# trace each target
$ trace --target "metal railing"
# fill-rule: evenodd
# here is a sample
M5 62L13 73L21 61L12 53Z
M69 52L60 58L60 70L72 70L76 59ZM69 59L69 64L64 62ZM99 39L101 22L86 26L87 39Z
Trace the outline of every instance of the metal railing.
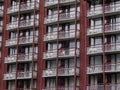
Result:
M75 15L76 17L75 12L76 11L72 11L68 13L59 13L59 21L62 21L75 19ZM53 14L55 15L50 15L45 18L44 22L45 24L54 23L58 21L58 14ZM80 16L80 12L77 11L77 18L81 17Z
M105 6L105 14L115 12L119 12L120 10L120 2L118 1L117 3L117 0L114 4L106 5ZM96 5L95 7L91 7L89 11L88 9L88 14L87 15L88 17L96 15L100 15L101 14L102 16L103 8L102 4L98 4L100 5Z
M31 1L33 2L29 2L21 4L20 5L20 11L32 10L33 9L36 7L37 8L39 8L39 2L37 2ZM17 5L15 5L8 8L7 11L8 14L14 13L19 11L19 4ZM36 6L35 7L35 5L36 5Z
M119 32L120 30L120 22L116 22L116 23L111 24L113 23L106 25L105 26L105 32L104 30L105 34L108 33ZM87 35L89 35L102 34L103 32L103 26L101 25L95 25L97 26L91 27L89 28L87 32Z
M45 0L45 7L46 7L58 4L58 0ZM59 2L60 4L69 3L75 2L75 0L60 0ZM80 0L76 0L79 2L80 2Z
M32 78L32 71L26 71L22 72L17 72L17 79L23 79ZM15 79L16 75L16 72L12 72L4 74L4 80L8 80ZM34 71L33 74L33 78L36 78L37 76L37 72Z
M20 20L20 22L19 28L20 28L32 27L34 24L34 20L35 22L35 26L38 26L38 19L35 19L35 21L32 17L31 19L24 20ZM10 30L17 29L18 27L18 23L19 21L14 21L8 24L7 25L6 30Z
M18 62L21 62L32 61L33 57L32 55L33 53L29 53L25 54L18 54ZM17 58L17 55L11 55L6 57L5 56L5 61L3 62L8 63L12 63L16 62ZM37 58L38 54L34 52L34 59L35 60L37 61Z
M58 71L58 76L70 76L75 74L75 71L74 67L72 68L59 68ZM49 77L56 76L56 68L52 69L43 70L43 77ZM79 68L76 68L76 73L78 76L79 72Z
M27 37L23 37L19 38L19 40L18 44L25 44L33 43L33 41L36 43L38 42L38 36L25 36ZM13 39L6 40L6 46L10 46L15 45L17 44L17 38L13 38ZM34 39L35 40L33 40L33 39Z
M76 30L67 30L69 31L65 30L67 31L59 31L57 32L58 31L54 32L48 33L45 35L44 36L44 41L48 41L55 40L57 39L57 33L59 32L58 37L58 39L71 39L69 38L79 37L80 35L80 31L78 30L74 31ZM75 37L75 33L76 31L76 35Z
M75 50L75 48L66 49L62 48L63 49L59 49L58 52L58 56L59 58L72 57L75 55L75 53L75 51L77 56L79 56L79 48L76 49L76 52ZM57 56L57 50L51 50L53 51L48 51L43 53L43 59L47 59L56 58Z

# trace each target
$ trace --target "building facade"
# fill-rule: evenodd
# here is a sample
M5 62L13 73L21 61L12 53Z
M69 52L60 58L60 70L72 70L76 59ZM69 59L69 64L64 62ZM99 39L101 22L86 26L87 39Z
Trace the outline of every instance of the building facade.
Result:
M120 90L120 54L120 46L119 42L120 36L120 0L0 0L0 10L1 8L0 17L0 48L0 69L1 73L0 78L0 90Z

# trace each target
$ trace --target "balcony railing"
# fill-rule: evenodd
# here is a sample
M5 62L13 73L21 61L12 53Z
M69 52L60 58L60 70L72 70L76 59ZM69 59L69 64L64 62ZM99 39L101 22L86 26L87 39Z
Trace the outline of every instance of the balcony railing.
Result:
M2 33L2 26L0 26L0 33Z
M87 35L94 35L104 33L102 31L103 29L102 25L97 25L99 26L91 27L89 28L87 32Z
M33 25L38 26L38 19L35 19L31 18L33 19L21 20L20 21L19 29L20 27L20 29L23 28L29 28L35 26ZM6 30L13 30L18 28L18 23L19 21L13 21L15 22L10 22L12 23L7 24Z
M87 90L104 90L104 86L102 85L89 85L91 86L87 86Z
M105 64L104 69L103 71L103 65L102 67L102 65L98 65L92 66L87 67L87 74L91 74L102 73L104 71L107 72L119 72L120 70L120 63L115 63L117 64L113 63L110 63L112 64Z
M91 7L89 11L88 12L87 16L90 17L94 17L102 15L103 11L103 7L101 3L100 5L96 5L95 7ZM105 14L115 13L116 11L116 13L119 12L120 12L120 2L119 1L117 2L116 0L115 4L112 4L112 3L109 5L105 5Z
M0 16L3 16L3 10L0 9Z
M21 4L20 5L20 11L24 11L33 10L34 8L38 9L39 7L39 2L36 2L36 4L33 0L33 2L29 2ZM8 7L7 13L10 14L14 13L19 11L19 3L18 5L10 7L9 9Z
M102 45L94 45L96 46L91 46L87 48L87 54L98 54L103 52L103 50Z
M120 43L113 43L109 44L105 44L104 52L108 53L112 52L110 53L115 52L119 52L120 50ZM101 45L94 45L96 46L91 46L87 48L87 54L98 54L103 52L103 46Z
M35 88L18 88L12 87L14 88L4 89L5 90L38 90Z
M112 33L116 33L120 31L120 22L116 22L118 23L108 24L110 25L105 25L105 28L104 33L107 34ZM101 33L103 33L103 26L101 25L97 25L99 26L91 27L89 28L87 32L87 35L103 34Z
M38 42L38 36L26 36L28 37L23 37L19 38L19 40L18 44L25 44L36 43ZM15 39L6 40L6 46L10 46L15 45L17 44L17 38L13 38Z
M25 62L32 61L34 58L34 61L37 61L37 58L38 54L34 52L34 53L20 54L18 54L18 62ZM17 55L11 55L6 57L5 58L5 63L12 63L16 62L17 58ZM33 57L33 55L34 55L34 56Z
M120 90L120 84L118 83L114 84L113 82L113 84L111 83L109 84L105 84L105 89L104 89L104 85L93 85L87 86L87 90L116 90Z
M58 21L58 16L59 16L59 21L63 22L62 21L70 21L70 20L74 20L75 18L76 17L78 19L80 17L80 12L77 11L76 14L75 11L72 11L68 13L61 13L59 15L58 14L51 15L46 17L44 21L45 24L50 24L50 23L54 23ZM77 14L77 15L76 15ZM76 16L77 16L77 17Z
M25 72L17 72L17 79L27 79L32 78L32 72L31 71L27 71ZM8 73L4 74L4 80L11 80L16 78L16 72L10 72L12 73ZM33 78L36 78L37 76L37 72L33 71Z
M73 68L60 68L62 69L58 69L58 76L71 76L75 74L75 69ZM44 70L43 73L43 77L51 77L56 76L56 69L46 69L48 70ZM79 75L79 68L76 68L76 75Z
M74 86L61 87L58 86L58 89L57 89L54 87L46 87L45 89L41 89L43 90L74 90ZM76 90L79 90L79 87L76 87Z
M45 0L45 7L52 6L58 4L58 0ZM60 4L64 4L69 3L69 4L75 2L75 0L60 0L59 2ZM80 2L80 0L76 0L79 2Z
M53 41L57 39L57 36L58 38L59 39L63 39L61 40L66 39L68 39L78 37L80 36L80 31L78 30L74 31L76 30L71 30L67 31L61 31L49 33L44 36L44 41ZM76 35L75 33L76 31ZM57 35L58 33L58 36Z
M98 73L102 73L103 71L102 65L97 65L93 66L87 67L87 74L93 74Z
M59 49L58 52L58 56L59 58L63 58L74 57L75 56L75 52L76 52L76 56L79 56L79 49L78 47L75 51L75 48L70 48L72 49ZM54 50L50 51L44 52L43 57L43 59L52 59L57 57L57 50Z

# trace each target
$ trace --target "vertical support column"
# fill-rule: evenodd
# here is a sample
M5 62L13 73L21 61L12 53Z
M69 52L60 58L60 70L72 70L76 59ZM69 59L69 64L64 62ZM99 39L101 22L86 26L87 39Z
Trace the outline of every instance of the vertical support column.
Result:
M7 9L10 5L10 0L4 0L4 5L3 18L3 23L2 36L2 42L1 47L2 45L1 53L2 51L1 56L1 61L0 72L1 70L0 75L0 88L1 90L5 90L6 88L6 81L2 80L4 79L4 74L7 70L7 65L4 64L5 56L7 56L8 50L5 46L5 42L6 40L9 36L9 34L6 30L7 23L8 23L10 19L7 14Z
M44 5L44 0L41 0L40 3L39 11L40 9L39 14L39 26L38 31L39 29L38 34L39 32L38 41L38 58L37 65L38 63L37 72L37 90L42 90L43 89L45 85L45 81L43 77L42 79L42 72L44 67L43 54L44 49L43 46L44 46L43 39L45 29L44 28L44 10L45 12Z
M87 1L85 0L81 0L80 3L80 8L81 6L80 11L80 61L81 59L80 64L80 90L86 90L86 85L87 87L86 83L87 85L86 79L87 81L86 77L87 78L86 68L87 64L86 66L87 62L87 54L86 56L87 52L87 38L86 34L87 28Z

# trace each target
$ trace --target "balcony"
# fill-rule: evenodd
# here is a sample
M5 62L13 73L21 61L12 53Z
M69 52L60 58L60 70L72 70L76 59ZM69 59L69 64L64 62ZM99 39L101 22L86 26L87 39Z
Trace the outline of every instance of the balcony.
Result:
M39 21L37 20L39 19L35 19L33 18L31 19L23 20L11 22L12 23L7 24L6 30L10 31L11 30L16 30L17 28L22 29L31 28L35 26L38 26ZM19 21L20 23L18 26Z
M107 74L107 71L109 73L116 72L120 72L120 63L113 63L109 64L105 64L104 69L103 71L103 66L102 65L98 65L92 66L87 67L87 74L95 74L102 73L104 70Z
M0 26L0 33L2 33L2 26Z
M28 71L24 72L17 72L17 77L16 76L16 72L13 72L4 74L4 80L12 80L18 78L16 79L28 79L32 78L32 71ZM36 78L37 76L37 72L33 71L33 78Z
M17 59L18 61L19 62L32 62L32 60L37 61L38 56L37 58L38 54L34 52L34 53L20 54L18 54L18 58L17 57L17 55L12 55L5 57L5 59L4 63L15 63ZM34 56L33 57L33 55L34 55Z
M120 84L118 83L114 84L116 83L112 83L108 84L105 84L105 89L104 89L104 85L93 85L87 86L87 90L116 90L120 90Z
M99 35L100 33L100 36L103 32L103 28L102 25L98 25L98 26L88 28L87 33L88 36L93 35Z
M87 90L104 90L104 85L89 85L91 86L87 86ZM106 89L105 88L105 90L106 90Z
M58 85L58 89L55 88L57 87L46 87L45 89L41 89L44 90L74 90L74 86L64 87L59 87ZM76 87L76 90L79 90L79 87Z
M6 89L4 90L38 90L35 88L17 88L13 87L14 88Z
M21 45L26 45L34 43L37 43L38 41L38 36L28 36L26 37L20 37L18 41L19 41L18 44ZM13 39L6 40L6 46L12 46L17 45L17 38L13 38Z
M72 49L59 49L58 52L58 58L70 58L75 56L75 52L77 57L78 55L79 57L79 49L78 47L75 51L75 48L70 48ZM50 51L44 52L43 57L43 59L49 60L55 58L57 58L57 50L54 50Z
M105 5L105 15L114 15L119 13L120 11L120 2L119 1L117 2L116 0L115 4L111 3L110 5ZM99 5L94 6L96 7L91 7L90 10L88 10L87 16L91 18L101 17L103 12L103 7L100 3Z
M58 4L58 0L45 0L45 7L53 7L53 6ZM72 4L76 1L74 0L59 0L59 4L63 4L62 5L69 3L67 4ZM77 2L80 2L80 0L77 0Z
M99 54L103 52L103 50L102 45L94 45L96 46L91 46L87 48L87 54L90 54L88 55L93 54Z
M44 36L44 41L48 41L46 42L51 41L49 42L57 40L57 38L60 40L64 40L68 39L66 40L70 39L74 39L75 37L79 38L80 34L80 31L78 30L74 31L76 30L70 30L66 31L60 31L56 32L48 33L45 35ZM76 35L75 33L76 31ZM58 33L58 37L57 35Z
M3 14L3 10L0 9L0 15L2 18Z
M75 73L75 69L73 68L60 68L62 69L58 69L58 76L73 76ZM56 76L56 68L54 69L48 69L43 71L43 77L52 77ZM76 68L76 75L79 75L79 68Z
M107 34L111 34L120 32L120 22L115 23L106 25L105 24L105 29L103 33L103 27L104 26L100 25L94 27L90 27L87 32L88 37L89 36L94 35L92 36L97 35L102 35L102 33Z
M96 66L91 66L87 67L87 74L93 74L102 73L103 72L103 68L102 65L94 65Z
M80 12L77 11L76 13L75 13L75 11L72 11L68 13L60 13L59 15L58 14L50 15L46 17L44 21L44 24L52 24L58 22L58 21L62 23L62 22L69 22L75 20L75 18L79 19L80 18ZM60 17L58 18L58 16ZM76 16L78 16L76 17ZM76 14L76 15L75 14ZM58 20L59 19L59 20Z
M20 5L19 4L14 6L9 7L7 10L7 14L14 14L18 12L20 12L18 11L25 13L27 12L31 12L30 11L35 9L39 9L39 2L37 2L31 1L33 2L28 2L25 4L26 3L20 4L21 5L19 6ZM19 11L19 7L21 8L20 9Z
M107 53L111 53L120 52L120 43L112 43L110 44L105 44L104 49L105 47L104 52ZM87 48L87 54L89 55L94 54L98 54L103 53L103 45L94 45L96 46L91 46Z

